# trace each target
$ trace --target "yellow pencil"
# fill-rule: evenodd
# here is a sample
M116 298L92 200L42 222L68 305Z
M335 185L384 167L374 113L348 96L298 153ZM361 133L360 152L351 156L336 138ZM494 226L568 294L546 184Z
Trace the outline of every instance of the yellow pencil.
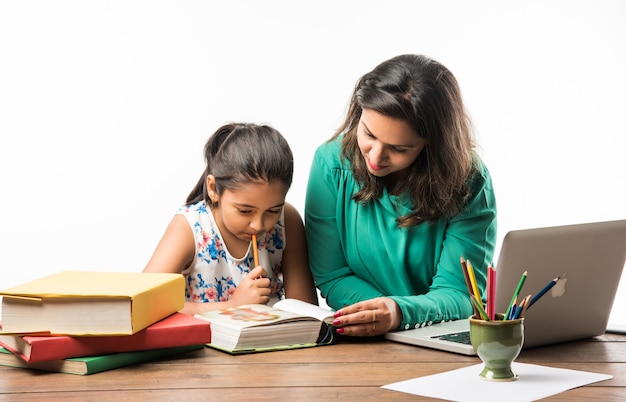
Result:
M254 233L252 236L252 241L254 260L254 265L255 267L259 266L258 250L257 239L256 235Z
M466 260L467 269L474 295L478 301L482 304L482 300L476 281L476 279L472 264L469 260Z

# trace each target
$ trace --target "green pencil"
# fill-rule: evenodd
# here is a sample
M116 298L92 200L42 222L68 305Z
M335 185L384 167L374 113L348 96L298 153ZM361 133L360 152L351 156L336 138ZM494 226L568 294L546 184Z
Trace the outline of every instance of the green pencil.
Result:
M522 275L515 290L505 314L503 318L506 319L504 320L509 319L509 315L513 305L518 297L518 296L527 277L527 271L525 271Z
M474 295L470 295L470 297L471 301L474 306L479 312L480 318L481 318L486 321L490 321L490 319L482 305Z

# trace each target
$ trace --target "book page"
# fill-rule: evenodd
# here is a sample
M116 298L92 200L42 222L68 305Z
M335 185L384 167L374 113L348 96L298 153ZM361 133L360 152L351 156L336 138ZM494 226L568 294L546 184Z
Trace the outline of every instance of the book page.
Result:
M278 309L308 316L313 317L328 324L332 323L334 311L312 304L296 299L284 299L274 304L274 307Z
M231 331L241 332L244 328L270 326L291 322L306 321L319 324L318 320L314 317L308 315L281 309L274 307L261 304L247 304L220 310L213 310L195 314L194 317L211 322L212 333L212 337L216 336L215 328L227 328Z

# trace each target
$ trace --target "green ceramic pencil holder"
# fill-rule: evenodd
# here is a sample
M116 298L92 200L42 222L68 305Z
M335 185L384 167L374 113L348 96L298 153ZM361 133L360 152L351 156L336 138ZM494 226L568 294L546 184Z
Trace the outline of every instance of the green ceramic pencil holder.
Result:
M518 378L517 374L512 370L511 365L520 352L524 341L524 331L523 318L512 320L502 320L503 314L497 314L495 320L488 321L480 319L474 317L470 317L470 337L472 345L479 358L483 361L484 367L479 376L482 379L490 381L513 381Z

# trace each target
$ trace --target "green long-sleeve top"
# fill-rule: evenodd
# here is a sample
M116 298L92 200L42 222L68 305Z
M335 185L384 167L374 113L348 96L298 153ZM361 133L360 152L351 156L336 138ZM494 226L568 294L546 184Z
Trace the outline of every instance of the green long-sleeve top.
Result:
M350 199L359 189L346 160L341 159L341 137L333 141L322 144L315 153L310 171L305 208L305 226L309 251L309 262L317 286L328 305L334 309L378 297L390 297L398 304L403 316L401 329L415 328L437 322L469 317L473 312L460 262L461 256L470 261L474 268L478 287L484 300L486 283L486 270L493 257L496 239L496 203L490 175L486 167L476 156L478 171L469 181L471 196L460 214L450 219L442 217L433 224L425 223L407 228L398 228L396 218L410 213L411 203L408 195L393 196L385 191L380 199L366 203L360 203Z

